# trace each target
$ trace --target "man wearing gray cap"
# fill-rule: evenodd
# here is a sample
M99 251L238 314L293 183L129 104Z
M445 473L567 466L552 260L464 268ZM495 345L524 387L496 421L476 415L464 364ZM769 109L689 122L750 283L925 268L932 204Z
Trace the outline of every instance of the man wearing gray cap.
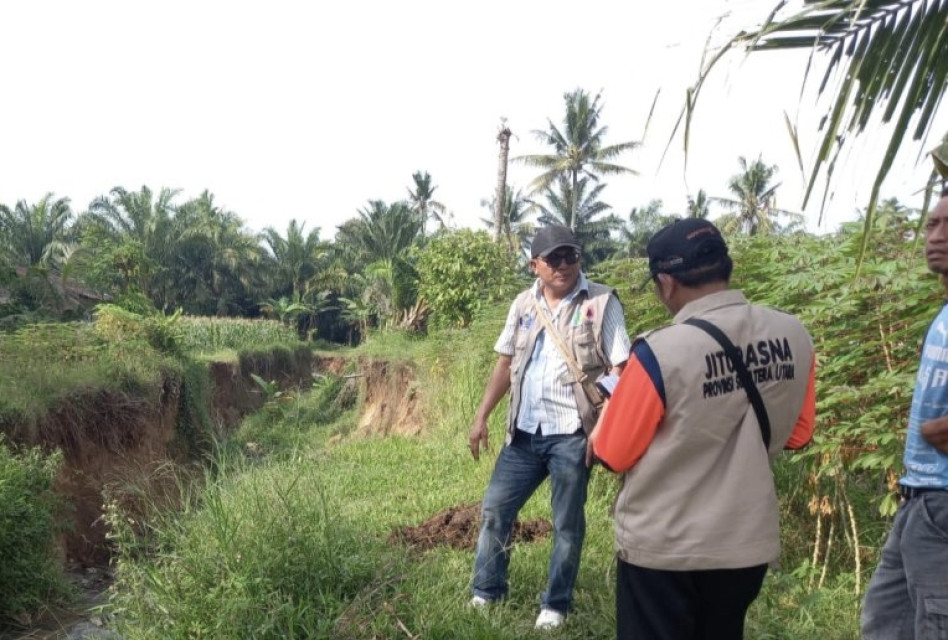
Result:
M546 589L542 595L536 628L550 629L562 625L570 608L585 532L584 508L589 471L586 463L587 435L595 425L602 400L595 387L596 379L610 372L619 375L631 349L619 300L611 288L589 281L580 269L581 249L571 229L563 226L540 227L531 245L530 269L537 277L532 287L517 296L510 308L504 328L494 348L499 356L472 424L468 445L475 460L488 446L488 417L502 398L511 390L505 442L496 462L483 502L472 584L471 606L483 607L506 596L513 525L519 511L544 480L550 476L554 539Z

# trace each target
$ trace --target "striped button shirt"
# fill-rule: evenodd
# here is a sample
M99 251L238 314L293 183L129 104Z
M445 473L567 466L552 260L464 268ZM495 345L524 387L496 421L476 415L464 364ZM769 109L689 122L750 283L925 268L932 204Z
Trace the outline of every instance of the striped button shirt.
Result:
M541 330L526 366L522 387L522 397L516 427L524 431L535 434L540 427L544 435L572 434L581 428L581 422L572 385L568 381L572 379L566 362L553 340L546 339L546 330ZM613 367L627 361L631 344L626 330L621 306L615 296L610 296L605 308L601 336L603 350ZM539 279L531 288L541 311L549 314L553 327L559 327L564 322L582 322L582 317L564 318L562 312L581 291L588 291L588 280L584 274L580 274L577 287L552 309L541 292ZM512 304L503 330L494 347L497 353L510 356L514 355L516 335L519 321L515 304Z

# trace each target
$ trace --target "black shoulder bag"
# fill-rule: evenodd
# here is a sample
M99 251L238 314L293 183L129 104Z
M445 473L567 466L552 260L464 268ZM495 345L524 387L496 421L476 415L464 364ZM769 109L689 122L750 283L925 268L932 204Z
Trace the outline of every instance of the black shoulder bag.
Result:
M771 434L768 414L759 391L743 361L743 354L737 349L726 335L714 324L700 318L690 318L682 323L702 329L712 337L720 344L728 358L730 359L754 410L759 424L765 448L769 450Z

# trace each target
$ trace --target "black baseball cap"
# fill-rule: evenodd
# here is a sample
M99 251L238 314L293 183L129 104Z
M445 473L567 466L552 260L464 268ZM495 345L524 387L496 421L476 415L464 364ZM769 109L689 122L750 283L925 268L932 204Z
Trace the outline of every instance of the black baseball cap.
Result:
M545 257L558 248L563 246L570 247L581 252L581 248L572 230L568 227L560 225L550 225L539 228L531 244L531 258Z
M658 231L650 240L647 246L650 273L652 277L660 273L673 274L716 263L728 256L727 246L719 230L709 221L699 218L688 218L677 220Z

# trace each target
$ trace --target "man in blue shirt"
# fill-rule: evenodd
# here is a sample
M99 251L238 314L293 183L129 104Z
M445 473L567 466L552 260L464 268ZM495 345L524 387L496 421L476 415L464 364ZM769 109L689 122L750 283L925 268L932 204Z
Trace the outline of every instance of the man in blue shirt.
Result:
M864 640L931 640L948 638L948 305L944 305L929 328L924 343L911 408L903 462L904 472L899 484L902 501L881 555L879 564L867 590L861 621ZM925 255L929 269L940 276L948 294L948 188L941 196L925 227Z

